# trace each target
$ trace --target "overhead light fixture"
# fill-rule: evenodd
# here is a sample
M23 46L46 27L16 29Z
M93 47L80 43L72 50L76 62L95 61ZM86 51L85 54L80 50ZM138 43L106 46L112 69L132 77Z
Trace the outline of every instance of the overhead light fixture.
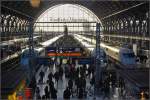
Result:
M31 3L32 7L39 7L40 3L40 0L30 0L30 5Z

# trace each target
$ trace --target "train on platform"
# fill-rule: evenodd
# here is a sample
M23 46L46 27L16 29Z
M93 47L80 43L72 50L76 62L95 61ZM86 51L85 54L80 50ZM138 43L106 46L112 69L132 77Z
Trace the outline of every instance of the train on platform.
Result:
M124 67L122 68L129 68L133 69L131 68L136 68L137 64L136 59L136 57L132 49L130 49L124 46L123 47L119 47L112 45L104 43L102 43L101 42L100 47L103 48L107 56L107 58L113 60L115 62L120 63L118 64ZM95 39L91 39L80 35L75 35L75 39L76 38L81 42L87 41L86 42L86 43L90 43L94 44L93 47L96 43Z
M88 54L87 56L89 57L90 55L91 58L97 60L95 58L97 57L96 52L95 44L94 46L91 42L92 41L87 38L82 38L81 36L77 35L76 34L74 38L78 41L81 42L81 46L86 49L83 50ZM100 56L98 58L102 65L103 63L104 67L107 65L108 59L106 55L106 53L103 48L99 48L100 50Z
M136 57L132 49L130 49L124 46L123 47L119 47L112 45L104 43L101 43L100 46L105 52L106 54L108 59L110 59L115 62L120 63L118 64L124 67L122 68L130 68L128 69L136 68L137 64L136 59ZM96 43L95 39L91 39L83 36L81 35L74 35L76 39L80 42L85 46L88 48L88 47L93 46L96 44ZM90 47L89 50L92 50ZM94 45L92 45L93 43Z
M20 63L21 67L27 71L27 73L28 71L31 78L35 73L35 71L39 69L38 59L35 58L38 58L40 55L40 57L45 55L45 47L49 46L50 45L56 41L58 39L64 35L60 35L60 36L55 37L49 40L42 43L41 43L32 50L31 49L31 53L29 49L30 48L27 48L23 49L21 55L21 59ZM29 79L30 81L30 78Z
M136 58L132 49L121 47L114 47L111 45L107 45L103 43L101 43L101 47L103 47L106 53L109 57L111 60L118 61L120 64L126 66L124 67L131 69L129 68L133 69L131 68L136 68L137 63L136 62Z
M46 47L52 44L58 39L64 35L60 35L60 36L55 37L49 40L39 44L37 47L30 51L33 51L31 53L29 52L29 48L26 48L22 50L21 61L21 65L24 66L29 66L29 59L31 55L29 55L32 53L34 57L43 56L45 55L45 47Z

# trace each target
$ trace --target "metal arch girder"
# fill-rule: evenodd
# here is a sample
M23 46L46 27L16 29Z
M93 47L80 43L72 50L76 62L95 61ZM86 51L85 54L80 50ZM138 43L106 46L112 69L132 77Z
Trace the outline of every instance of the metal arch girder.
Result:
M17 12L17 11L10 8L6 7L2 5L1 8L1 13L6 15L10 15L9 14L13 16L16 16L20 18L28 20L28 16L23 15L21 12Z
M114 16L123 17L123 16L129 16L130 15L131 16L131 15L135 15L135 14L137 15L137 12L138 14L145 13L144 11L139 12L142 8L143 10L148 11L147 6L148 6L148 3L142 3L132 7L130 7L121 11L116 12L103 18L102 18L102 20L106 20ZM129 14L129 15L128 15Z
M137 17L134 16L136 14L132 12L137 8L134 8L134 10L131 11L128 11L128 14L125 13L117 14L117 17L116 16L112 16L108 18L103 20L103 22L109 22L111 18L111 20L117 20L117 19L124 20L125 19L125 20L128 20L128 18L135 19L136 18L137 20L140 20L142 18L144 19L145 18L145 13L142 13L142 14L139 12L138 13L140 13L139 15L137 15ZM146 4L143 4L142 7L144 7L144 5L146 5ZM141 7L138 6L138 9L140 9ZM127 11L124 11L127 12ZM143 9L145 9L143 8ZM141 6L141 5L140 5ZM146 12L146 11L145 11ZM137 13L137 12L136 12ZM135 17L135 18L134 18ZM104 26L105 26L105 25Z
M133 1L135 2L131 1L133 2L125 1L89 1L90 2L85 1L81 1L75 2L74 0L68 1L69 0L65 1L61 1L61 2L56 0L52 0L50 1L45 1L41 2L41 6L38 8L38 12L37 13L36 9L32 8L29 2L30 1L5 1L2 2L2 5L6 6L7 4L7 2L9 3L8 6L8 7L15 8L21 12L25 12L27 14L31 15L33 18L33 16L35 17L39 14L41 13L39 12L46 10L48 8L54 6L52 5L63 4L67 3L74 4L80 4L88 8L92 8L90 10L94 11L92 12L97 12L97 9L95 8L99 8L97 7L102 6L105 8L103 11L100 9L99 9L98 13L99 11L102 12L98 17L101 18L108 15L108 14L112 14L113 13L112 10L115 11L118 9L118 11L130 6L136 4L140 2L135 1L137 2ZM30 11L34 11L33 12L32 14L29 13L29 9ZM103 6L104 5L105 2L107 3L107 5ZM108 11L104 11L105 9L109 10L109 13ZM114 9L108 8L112 6L112 7ZM108 4L111 3L113 5ZM97 6L94 4L98 4ZM105 7L106 6L108 7ZM23 9L24 8L26 9Z
M19 29L18 24L20 20L26 20L13 15L10 15L10 14L7 15L6 12L5 15L3 16L3 19L6 19L7 22L7 25L5 26L3 25L5 27L7 27L8 28L11 27L12 28L14 26L14 23L16 24L14 28L16 29L14 31L18 30ZM12 29L9 30L10 32ZM8 16L8 18L5 17ZM10 24L10 21L11 21L11 24ZM7 31L8 29L6 29ZM4 32L4 29L3 32ZM8 16L9 15L9 16Z

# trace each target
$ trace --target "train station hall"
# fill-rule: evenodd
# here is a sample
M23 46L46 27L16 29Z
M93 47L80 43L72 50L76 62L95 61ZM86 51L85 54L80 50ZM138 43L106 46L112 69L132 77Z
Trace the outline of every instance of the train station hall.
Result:
M1 22L0 32L1 36L0 51L1 56L0 65L0 100L149 100L150 98L150 49L149 16L150 0L0 0L1 14L0 22Z

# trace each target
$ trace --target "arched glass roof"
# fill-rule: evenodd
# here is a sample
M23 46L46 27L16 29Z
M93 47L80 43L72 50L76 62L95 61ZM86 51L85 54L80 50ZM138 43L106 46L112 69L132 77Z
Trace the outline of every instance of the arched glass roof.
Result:
M70 32L76 32L83 31L81 32L90 31L94 31L96 28L96 22L97 22L101 23L98 17L92 12L88 9L80 5L74 4L60 4L55 6L54 6L45 11L44 13L40 15L36 21L37 22L43 22L41 23L35 23L35 32L41 31L44 32L63 32L64 30L64 25L67 25L69 33ZM51 23L46 23L48 22L50 22ZM43 23L44 21L45 23Z

